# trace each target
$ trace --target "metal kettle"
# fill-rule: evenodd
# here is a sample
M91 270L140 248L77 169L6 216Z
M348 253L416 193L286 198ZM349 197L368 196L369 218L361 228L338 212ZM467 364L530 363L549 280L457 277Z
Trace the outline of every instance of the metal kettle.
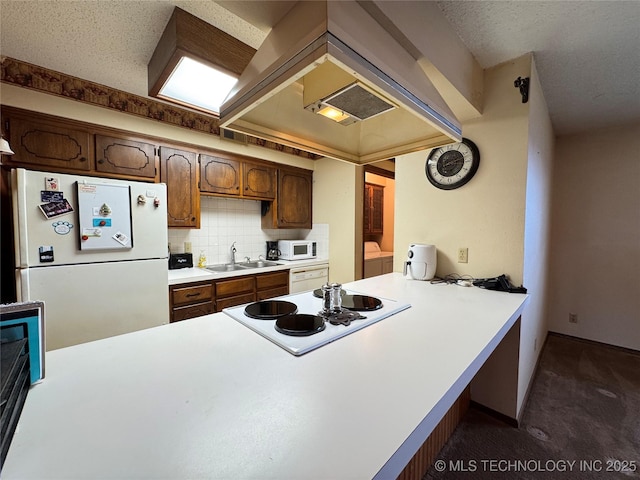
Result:
M422 280L430 280L435 276L437 263L437 253L435 245L415 244L410 244L407 256L408 258L404 263L403 275L409 279Z

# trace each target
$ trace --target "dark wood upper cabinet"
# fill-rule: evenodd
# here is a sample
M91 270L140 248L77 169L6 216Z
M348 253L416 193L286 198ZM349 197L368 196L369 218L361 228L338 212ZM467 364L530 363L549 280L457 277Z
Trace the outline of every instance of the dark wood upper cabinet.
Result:
M383 234L384 226L383 220L384 202L384 187L380 185L365 183L364 215L363 220L365 234Z
M293 228L312 229L312 171L290 167L280 167L278 171L277 196L269 210L263 217L262 228Z
M6 116L3 111L4 129L9 132L9 143L16 154L6 158L7 163L13 163L36 167L51 167L57 169L66 169L78 171L87 171L91 170L92 136L89 131L59 122L49 121L43 118L29 118L29 116L13 115Z
M244 162L242 166L243 179L242 186L242 192L243 196L265 199L274 199L276 194L276 168L263 164L248 162Z
M152 179L156 178L157 164L156 149L155 145L141 141L130 139L110 136L96 135L95 139L96 149L96 171L108 174L121 174Z
M167 185L167 210L169 227L179 227L200 228L200 200L198 186L198 169L197 154L193 151L161 146L160 151L161 173L161 181Z
M200 154L200 192L222 194L239 195L240 191L241 173L241 165L239 161L205 154Z
M267 200L275 198L276 184L276 168L265 163L246 161L241 157L234 158L218 155L200 154L200 192L207 193L236 196Z

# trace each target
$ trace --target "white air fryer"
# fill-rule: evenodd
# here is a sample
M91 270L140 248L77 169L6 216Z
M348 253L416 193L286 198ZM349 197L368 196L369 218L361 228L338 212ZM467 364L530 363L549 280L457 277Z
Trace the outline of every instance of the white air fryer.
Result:
M404 274L408 279L423 280L431 280L435 275L436 271L437 257L436 248L434 245L416 244L411 244L407 253L408 258L404 263Z

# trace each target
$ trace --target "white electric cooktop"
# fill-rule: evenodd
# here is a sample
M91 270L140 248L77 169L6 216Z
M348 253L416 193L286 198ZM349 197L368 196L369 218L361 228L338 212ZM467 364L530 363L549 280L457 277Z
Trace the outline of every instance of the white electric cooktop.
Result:
M265 338L271 341L295 356L302 355L345 336L353 333L405 309L410 308L410 304L399 302L388 298L377 297L382 303L382 307L376 310L358 312L366 318L351 321L350 325L334 325L327 321L324 330L308 336L294 336L282 334L275 329L276 319L269 320L252 318L245 314L246 305L223 309L223 312ZM297 306L297 314L308 314L315 315L322 310L322 299L314 296L312 291L281 297L272 300L282 300L293 303ZM345 294L367 295L363 293L347 290Z

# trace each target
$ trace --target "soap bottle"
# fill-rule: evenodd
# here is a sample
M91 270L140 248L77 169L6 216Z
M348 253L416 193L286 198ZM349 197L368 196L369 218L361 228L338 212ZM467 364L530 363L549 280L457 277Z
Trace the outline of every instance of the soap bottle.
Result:
M206 257L203 249L202 251L201 249L198 261L198 267L201 268L205 268L207 263Z

